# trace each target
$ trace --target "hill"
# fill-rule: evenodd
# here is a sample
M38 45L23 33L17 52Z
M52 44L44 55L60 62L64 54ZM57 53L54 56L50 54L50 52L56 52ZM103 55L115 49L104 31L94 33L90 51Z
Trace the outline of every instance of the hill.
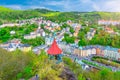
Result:
M10 11L14 11L12 9L1 6L0 7L0 12L7 11L7 12Z
M52 21L63 22L68 20L72 20L76 22L81 23L81 22L84 23L84 21L88 21L93 24L93 23L97 23L97 21L101 19L110 20L120 20L120 13L118 12L62 12L54 11L46 9L39 9L23 10L14 10L0 6L0 24L7 22L13 22L18 19L26 19L38 17L42 17L40 16L46 17L46 19L48 19Z
M45 13L43 14L50 12L54 12L54 11L46 9L42 9L36 8L38 9L33 9L33 10L41 13Z

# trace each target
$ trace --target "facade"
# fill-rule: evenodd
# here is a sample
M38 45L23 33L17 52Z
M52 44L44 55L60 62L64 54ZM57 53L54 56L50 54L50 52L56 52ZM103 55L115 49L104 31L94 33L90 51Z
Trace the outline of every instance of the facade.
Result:
M118 49L117 48L113 48L109 46L108 46L106 47L105 48L104 53L104 57L111 58L109 59L118 60L120 58L120 54Z
M113 29L109 27L105 27L104 31L105 29L105 32L110 33L110 34L115 33Z
M51 42L55 39L51 37L46 37L45 39L46 45L49 45L53 43Z
M86 57L91 55L95 55L104 57L114 60L120 60L120 49L111 47L109 46L106 47L98 45L93 45L95 46L86 46L84 47L74 48L73 53L74 54L80 57Z
M91 28L89 32L87 32L86 38L89 40L91 40L94 36L96 32L96 30L92 28Z
M104 56L104 49L106 48L102 47L104 46L96 45L96 55L99 56Z
M120 21L107 20L99 20L98 23L100 25L120 25Z
M22 26L20 24L14 23L8 23L10 24L6 24L0 25L0 28L3 28L8 26L11 27L18 26Z
M13 35L17 32L14 31L11 31L10 34Z
M14 39L16 40L13 40L11 41L0 45L0 47L7 50L8 51L15 51L16 49L20 49L19 50L27 52L31 50L33 48L31 46L27 44L23 44L18 40Z
M31 51L32 49L32 47L30 45L26 44L22 44L19 49L22 51L27 52Z

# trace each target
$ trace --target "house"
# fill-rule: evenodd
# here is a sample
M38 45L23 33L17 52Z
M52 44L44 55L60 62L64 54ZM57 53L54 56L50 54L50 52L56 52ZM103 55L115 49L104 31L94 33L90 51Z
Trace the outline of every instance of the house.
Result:
M31 35L27 34L28 35L24 35L24 39L31 39Z
M99 55L97 54L101 55L99 54L103 55L102 50L101 51L98 47L97 49L96 46L95 46L89 45L91 46L86 46L73 49L75 50L72 52L80 57L84 57L92 55Z
M64 30L67 32L71 31L70 30L70 28L68 27Z
M10 31L10 34L13 35L17 32L14 31Z
M96 48L95 47L91 45L92 46L85 46L88 56L91 55L95 55L96 53Z
M81 25L79 25L75 28L75 32L77 32L78 33L81 27Z
M96 32L97 31L93 28L91 28L89 32L87 32L86 38L89 40L91 40L94 36Z
M91 50L91 54L95 55L96 53L96 48L94 46Z
M89 55L89 51L88 53L89 49L88 51L86 47L78 47L80 48L75 48L73 52L74 54L80 57L85 57Z
M44 36L46 35L43 29L42 29L38 27L37 31L36 29L35 32L31 32L30 34L24 35L24 39L33 39L37 37Z
M33 39L37 37L37 35L35 34L27 34L29 35L24 35L24 39Z
M73 53L78 56L81 57L81 50L79 49L74 49Z
M32 49L34 50L32 50L35 54L39 55L42 49L43 50L47 51L48 46L46 45L40 45L42 46L38 46Z
M119 55L118 61L120 61L120 49L118 49L118 57Z
M77 37L78 35L77 31L76 33L75 31L74 36Z
M77 38L75 41L75 44L78 44L79 40Z
M73 53L73 49L68 45L65 44L65 43L62 43L58 44L60 48L61 48L64 53Z
M106 47L105 48L104 53L104 57L106 57L110 59L117 60L120 58L119 54L119 50L117 48L113 48L109 46L108 46Z
M31 46L26 44L22 44L19 40L15 39L12 40L6 43L0 45L0 47L9 51L16 51L14 50L19 49L26 52L31 50Z
M111 20L99 20L98 23L100 25L120 25L120 21L118 20L119 21Z
M21 42L21 40L19 39L13 39L8 42L12 43L16 43L20 44Z
M115 33L113 29L109 27L106 27L104 28L105 32L110 33L110 34Z
M96 47L96 55L99 56L104 56L104 47L99 45L94 46Z
M88 56L87 50L88 49L84 48L82 50L82 56L84 57Z
M7 27L11 27L18 26L22 26L20 24L14 23L7 23L9 24L4 24L0 25L0 28Z
M21 51L28 52L32 50L32 47L30 45L26 44L20 44L20 48L19 48Z
M46 46L47 45L49 45L53 43L51 42L55 39L51 37L45 37Z
M3 43L5 44L1 44L0 47L9 51L13 51L17 49L14 47L14 45L7 43Z
M32 51L36 54L39 55L41 51L40 49L36 48L35 47Z
M46 33L44 31L40 34L44 37L46 36Z
M70 21L69 19L66 23L69 25L73 24L72 23L71 19Z

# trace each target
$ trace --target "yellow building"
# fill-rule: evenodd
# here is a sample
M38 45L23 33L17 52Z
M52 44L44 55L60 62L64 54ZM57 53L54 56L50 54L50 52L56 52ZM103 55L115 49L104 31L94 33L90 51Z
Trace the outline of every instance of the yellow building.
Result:
M21 49L22 51L27 52L31 51L32 50L32 46L25 44L24 45Z

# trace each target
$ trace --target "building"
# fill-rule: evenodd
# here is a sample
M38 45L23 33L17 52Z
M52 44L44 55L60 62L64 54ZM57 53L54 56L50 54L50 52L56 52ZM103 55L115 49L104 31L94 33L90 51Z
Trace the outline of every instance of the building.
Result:
M45 37L45 44L48 45L52 44L52 43L54 39L55 38L49 37Z
M54 38L54 40L52 44L48 50L47 51L47 52L51 59L52 59L54 56L56 60L59 60L56 62L57 64L60 63L62 60L61 56L62 57L61 53L62 55L62 51L57 44L56 40Z
M89 32L87 32L86 38L89 40L91 40L94 36L96 32L97 31L93 28L91 28Z
M117 48L113 48L113 47L108 46L106 47L105 48L104 53L104 57L115 60L119 60L120 56L119 50Z
M106 32L111 34L115 32L114 31L113 29L109 27L106 27L104 28L105 32Z
M118 20L119 21L109 20L99 20L98 23L100 25L120 25L120 21Z
M21 44L19 48L21 51L28 52L32 50L32 47L30 45L26 44Z
M17 32L14 31L10 31L10 34L13 35Z
M46 45L39 45L41 46L34 47L32 51L36 54L39 55L43 49L44 50L47 51L46 49L49 47Z
M22 44L19 40L15 39L13 40L12 40L6 43L2 44L0 44L0 47L7 50L8 51L15 51L16 49L20 49L19 50L27 52L31 50L32 48L30 45L26 44Z
M99 56L104 56L104 47L99 45L94 46L96 47L96 55Z

